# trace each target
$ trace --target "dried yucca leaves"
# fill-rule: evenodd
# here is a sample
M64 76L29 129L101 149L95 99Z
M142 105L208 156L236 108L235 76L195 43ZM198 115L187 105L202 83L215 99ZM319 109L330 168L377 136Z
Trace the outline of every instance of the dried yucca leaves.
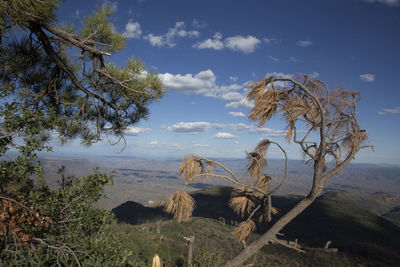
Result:
M180 222L189 220L193 212L195 206L195 202L192 196L189 195L189 194L182 190L181 190L172 194L167 201L167 202L165 206L165 211L169 213L174 215L174 219Z
M233 234L239 241L244 241L251 233L255 231L256 227L256 226L253 220L249 219L241 223L234 229Z

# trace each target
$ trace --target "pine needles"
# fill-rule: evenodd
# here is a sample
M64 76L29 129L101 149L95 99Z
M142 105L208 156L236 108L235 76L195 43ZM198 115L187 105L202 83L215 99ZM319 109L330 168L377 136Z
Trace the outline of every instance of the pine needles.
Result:
M249 219L239 224L235 229L233 233L234 236L240 241L244 241L251 233L255 231L256 227L256 226L253 220Z
M193 212L195 206L195 202L192 196L189 195L189 194L182 190L181 190L172 194L167 201L165 208L165 211L169 213L174 215L174 219L178 221L179 222L188 221L190 218Z

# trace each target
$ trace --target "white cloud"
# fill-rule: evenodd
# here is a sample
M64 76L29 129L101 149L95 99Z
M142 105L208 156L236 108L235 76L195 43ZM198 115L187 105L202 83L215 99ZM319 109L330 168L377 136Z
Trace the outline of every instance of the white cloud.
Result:
M246 87L246 84L239 85L235 83L228 85L216 85L216 77L212 70L206 70L200 72L196 74L187 74L183 75L179 74L174 75L169 73L159 74L159 76L164 87L169 90L179 91L186 94L196 94L220 99L224 101L229 101L232 107L237 107L242 106L251 107L251 103L248 102L243 94L237 91L242 90Z
M198 144L196 143L192 145L195 147L209 148L211 146L207 144Z
M246 115L244 113L240 112L229 112L228 114L234 117L246 117Z
M272 43L273 39L267 38L265 38L263 39L266 44L268 45Z
M375 75L373 74L362 74L361 76L360 74L360 79L366 82L371 82L375 80Z
M231 102L226 104L225 107L232 108L237 108L242 107L249 108L253 108L254 104L255 103L248 101L244 96L241 100L237 101L233 101Z
M313 45L313 42L308 39L306 40L299 40L296 44L298 45L296 46L304 47L308 47Z
M176 40L179 38L192 38L200 36L200 32L193 30L188 32L185 28L185 23L182 21L178 21L180 22L176 22L174 27L168 29L167 33L163 35L155 35L151 33L145 36L144 39L149 41L152 46L157 46L159 47L166 46L171 48L176 46L177 45Z
M118 2L116 1L112 1L106 0L102 2L104 3L102 4L105 4L111 6L111 7L114 11L115 12L116 12L118 7Z
M220 50L224 48L224 44L221 39L222 39L222 34L217 32L212 39L210 38L205 40L201 42L198 42L193 45L193 48L202 49L209 49Z
M219 130L231 131L238 132L246 132L252 134L261 134L264 136L275 137L279 137L286 136L287 131L283 130L267 128L260 128L254 125L247 124L243 123L229 124L224 124L214 123L202 121L203 122L179 122L174 124L170 126L162 126L168 131L177 133L196 134L201 132L205 132L212 128ZM212 137L220 139L227 138L234 138L238 137L228 132L219 132Z
M319 77L319 73L315 71L310 73L309 72L310 77L314 79L318 78Z
M240 51L246 54L254 52L257 47L261 44L261 40L253 36L244 37L240 35L229 37L222 41L222 33L216 32L213 37L214 38L209 38L200 42L195 43L192 48L201 49L208 49L221 50L225 48L230 49L234 51ZM265 41L268 45L274 39L264 39L264 43Z
M125 31L123 34L124 36L128 38L132 38L136 39L140 38L140 37L142 33L139 23L134 21L135 20L130 19L128 23L125 26Z
M390 109L386 108L381 109L384 111L380 111L379 114L382 115L386 115L387 113L394 114L400 114L400 106Z
M192 21L193 27L198 28L203 28L207 26L207 23L203 21L199 20L195 18L194 17Z
M165 40L164 42L163 36L157 36L152 34L148 34L142 39L148 40L151 45L153 46L160 47L165 45Z
M217 129L221 129L222 125L208 122L179 122L177 123L176 123L171 126L166 127L166 130L172 132L184 133L193 134L197 134L200 132L204 132L211 128L212 127Z
M152 130L149 128L133 127L128 127L125 133L128 135L132 135L135 136L141 133L149 132Z
M227 128L234 131L243 131L247 130L246 131L251 129L255 127L255 126L242 123L239 123L235 124L227 124L226 127Z
M271 56L268 56L269 59L275 62L280 62L280 59L276 57L274 57L270 55Z
M148 144L152 145L156 145L160 143L156 140L152 141Z
M385 4L391 6L396 6L400 5L400 0L363 0L370 3L380 3Z
M229 79L233 82L237 82L238 81L238 77L236 76L230 76Z
M239 101L243 99L244 97L241 93L235 92L229 92L220 96L221 99L227 101Z
M292 57L289 58L290 61L294 63L300 63L305 61L302 60L297 58L292 56Z
M205 94L216 86L215 84L216 76L212 71L208 69L209 70L202 71L194 75L192 74L187 74L183 75L179 74L174 75L169 73L161 74L159 76L165 88L172 90L180 91L185 93L192 94Z
M233 139L238 137L230 133L226 132L219 132L217 133L213 136L213 137L217 139Z
M287 132L286 130L280 130L268 128L258 128L254 127L249 130L249 133L256 134L262 134L266 136L273 137L281 137L286 136Z
M78 9L76 9L74 13L74 17L77 18L81 17L80 16L80 10Z
M234 51L240 51L244 53L250 53L254 52L257 47L260 43L261 41L255 37L251 36L244 37L240 35L238 35L234 37L230 37L225 39L225 43L226 47Z

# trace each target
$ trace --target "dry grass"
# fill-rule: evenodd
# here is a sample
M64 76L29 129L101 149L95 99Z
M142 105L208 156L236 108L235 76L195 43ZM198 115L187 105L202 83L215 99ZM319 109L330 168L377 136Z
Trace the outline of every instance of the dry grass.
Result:
M244 241L251 233L255 231L256 227L256 226L253 220L249 219L249 220L243 222L238 225L233 232L233 235L240 241Z
M165 206L165 211L169 213L174 215L174 219L178 221L178 222L187 221L189 220L193 212L195 206L195 202L192 196L189 195L189 194L182 190L181 190L174 193L169 197Z
M247 190L239 189L237 189L232 192L231 197L229 204L229 206L233 209L235 213L244 218L245 214L249 214L253 209L255 205L255 197L253 193Z

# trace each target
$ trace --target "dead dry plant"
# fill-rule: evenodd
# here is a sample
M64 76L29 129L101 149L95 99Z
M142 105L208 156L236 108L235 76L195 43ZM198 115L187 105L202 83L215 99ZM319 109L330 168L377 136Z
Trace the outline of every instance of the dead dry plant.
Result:
M172 194L167 201L165 208L165 211L174 215L174 219L178 221L179 222L186 221L190 218L195 206L195 202L192 196L189 195L189 194L182 190L181 190Z
M237 189L232 193L229 205L235 212L246 219L236 227L233 234L242 242L252 232L256 230L258 223L269 222L269 229L258 239L247 246L236 256L225 263L225 267L242 266L245 261L264 246L273 243L280 244L304 253L298 248L278 239L278 232L313 203L322 191L327 180L342 171L361 149L374 146L364 145L368 137L367 131L361 128L357 119L357 101L361 98L359 93L341 88L330 90L325 82L312 79L307 75L298 74L290 77L269 77L251 84L247 99L254 102L254 106L248 116L250 120L256 121L259 127L264 126L266 122L275 115L279 115L287 123L287 131L286 138L287 142L292 141L300 147L306 162L313 164L313 184L309 193L290 210L272 224L271 214L277 214L278 210L272 206L272 195L283 186L288 176L288 158L285 149L279 144L270 140L261 140L252 152L246 154L249 160L248 174L254 182L250 184L243 182L230 170L220 162L192 155L186 158L179 167L179 172L186 185L202 177L214 177L227 180ZM180 221L190 219L194 206L194 200L182 190L173 194L167 202L167 211L174 214L174 218ZM284 174L279 184L274 188L270 187L272 177L262 172L267 166L267 152L271 145L276 146L282 152L285 159ZM335 164L327 164L331 159Z

